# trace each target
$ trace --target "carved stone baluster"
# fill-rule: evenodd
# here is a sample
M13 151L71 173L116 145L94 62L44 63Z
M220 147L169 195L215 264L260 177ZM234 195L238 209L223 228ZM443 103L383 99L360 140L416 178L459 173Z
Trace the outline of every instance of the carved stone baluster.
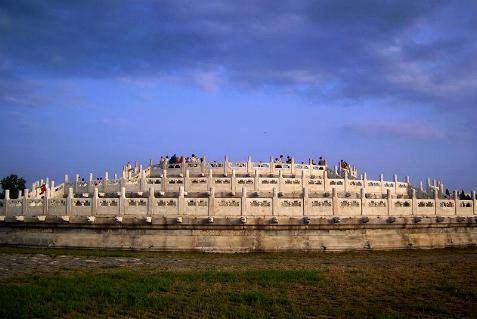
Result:
M247 213L247 201L246 203L247 197L247 191L246 187L244 187L242 188L241 205L241 216L245 216Z
M208 203L208 216L214 216L215 214L215 188L213 187L210 188Z
M126 196L126 189L125 187L121 187L121 192L119 200L119 215L121 216L125 214L126 210L127 201Z
M337 215L339 212L338 213L339 207L339 198L337 197L337 193L336 188L333 187L332 190L332 212L333 216Z
M4 216L8 216L8 206L10 199L10 190L8 189L7 188L4 192L4 207L3 205L4 211Z

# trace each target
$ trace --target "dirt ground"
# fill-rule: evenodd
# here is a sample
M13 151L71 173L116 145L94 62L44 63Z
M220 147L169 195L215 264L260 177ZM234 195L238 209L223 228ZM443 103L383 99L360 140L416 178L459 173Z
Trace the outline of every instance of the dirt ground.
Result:
M445 263L449 263L457 265L470 264L477 266L477 248L422 250L376 251L334 252L267 253L233 254L167 252L102 251L92 250L46 249L13 248L4 247L0 249L0 280L11 278L22 275L49 273L68 270L95 270L117 268L143 268L161 271L233 271L279 269L302 270L312 270L321 268L328 265L350 267L362 265L383 268L399 266L413 268L417 266L430 266Z

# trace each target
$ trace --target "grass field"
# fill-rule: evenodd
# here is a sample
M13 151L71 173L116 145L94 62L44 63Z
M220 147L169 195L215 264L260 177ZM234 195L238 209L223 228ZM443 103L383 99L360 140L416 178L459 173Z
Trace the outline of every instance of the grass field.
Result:
M8 277L0 282L0 318L45 318L58 317L89 318L93 317L112 318L122 317L149 318L163 317L258 318L364 317L381 318L477 318L477 248L419 251L414 250L383 252L244 254L224 255L220 254L66 250L0 248L1 258L47 255L60 266L49 271L33 272ZM82 268L60 267L63 255L93 259L100 265L104 258L129 257L154 263L129 266ZM176 263L160 263L161 260L174 260Z

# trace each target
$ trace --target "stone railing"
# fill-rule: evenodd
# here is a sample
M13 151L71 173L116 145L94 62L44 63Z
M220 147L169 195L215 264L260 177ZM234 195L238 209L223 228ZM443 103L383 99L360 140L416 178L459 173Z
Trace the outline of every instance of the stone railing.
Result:
M326 170L328 168L324 165L302 164L294 164L268 162L254 162L250 161L244 162L230 162L228 160L221 162L183 163L178 163L163 165L165 166L157 165L153 166L150 170L150 176L157 176L162 175L165 170L171 175L184 174L188 170L193 174L208 174L210 170L214 174L231 174L233 170L238 174L253 174L257 172L260 174L275 174L281 171L285 174L297 174L305 171L311 174Z
M441 199L436 196L431 199L417 199L413 190L411 198L399 198L393 197L390 190L383 196L367 197L363 190L359 193L340 193L334 188L328 193L314 193L305 188L298 194L281 194L275 186L267 193L249 192L247 187L242 187L237 194L225 194L217 192L214 186L206 193L189 193L184 190L184 186L179 186L179 193L156 192L152 185L146 193L138 192L127 197L126 188L122 187L117 197L107 198L96 187L91 197L87 194L73 194L73 188L69 188L66 198L49 198L48 192L46 198L38 199L30 198L10 199L8 190L4 200L0 201L0 220L4 221L13 218L18 222L33 217L43 222L48 217L58 217L67 222L71 216L83 216L94 219L96 217L113 217L132 216L146 219L161 216L170 217L237 218L258 217L267 219L282 218L300 218L323 217L337 218L344 217L380 217L384 218L408 216L442 217L447 216L473 216L477 214L475 192L472 193L472 200L459 200L456 193L453 199Z
M230 162L226 159L222 162L212 162L169 164L164 170L160 165L149 164L145 169L136 163L134 167L129 164L123 167L122 176L110 179L106 171L104 177L94 179L92 172L86 181L80 179L79 174L71 182L66 174L63 183L55 187L54 182L46 179L45 184L49 191L49 196L53 198L61 198L67 195L68 188L72 187L75 194L92 194L97 187L100 193L119 193L124 186L127 192L147 192L151 186L163 192L178 192L181 185L188 192L206 192L213 186L217 192L239 192L243 186L255 192L270 191L274 188L283 193L299 193L304 188L308 188L309 192L330 192L333 188L338 192L345 192L358 193L363 189L366 194L386 194L389 189L392 195L398 197L410 196L412 188L408 177L403 181L398 181L397 176L391 181L386 181L381 173L380 180L368 180L366 173L362 174L360 178L350 176L348 172L335 167L334 171L328 169L326 165L315 165L311 163L306 164L265 162L254 162L250 160L245 162ZM421 183L417 190L418 198L424 198L433 197L435 190L443 197L444 189L442 183L432 185L428 178L426 191ZM44 197L38 186L45 181L34 182L32 189L23 196L34 199L40 199Z
M58 191L50 196L55 197L61 197L67 193L65 187L73 187L74 192L79 194L88 193L92 194L95 187L102 193L119 193L124 186L127 192L146 192L151 187L164 192L178 192L180 187L184 187L185 192L206 192L213 186L217 192L239 192L243 186L256 192L269 191L276 187L279 192L294 193L302 192L303 188L308 188L310 192L331 192L333 188L340 192L350 192L359 193L363 188L365 193L378 194L386 194L389 189L394 196L406 196L410 194L411 186L408 179L404 181L398 181L396 175L393 181L377 180L369 180L365 177L361 179L335 178L328 178L327 171L320 171L313 174L303 171L297 174L287 175L280 171L274 174L260 174L257 169L253 174L237 174L233 169L231 174L214 174L211 169L207 174L198 174L192 175L188 169L184 174L169 175L169 171L165 170L161 175L154 177L147 177L146 174L128 179L123 178L117 179L90 180L85 182L79 181L62 185L64 192ZM433 191L428 188L427 194L432 195Z

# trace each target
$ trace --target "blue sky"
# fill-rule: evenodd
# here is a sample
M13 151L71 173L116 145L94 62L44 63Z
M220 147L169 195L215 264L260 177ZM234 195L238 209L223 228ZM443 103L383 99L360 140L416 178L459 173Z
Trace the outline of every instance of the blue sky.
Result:
M268 160L270 155L292 155L299 161L323 156L333 162L344 159L376 178L381 171L388 179L396 172L401 179L408 174L414 182L429 177L442 180L450 189L477 189L476 149L477 123L477 6L475 1L98 1L16 1L2 0L0 4L0 125L3 134L0 161L0 176L15 173L30 181L47 176L60 180L64 174L118 172L122 163L136 159L145 163L151 158L157 161L162 154L201 154L212 160L221 160L226 152L232 160L243 160L249 155L258 160Z

